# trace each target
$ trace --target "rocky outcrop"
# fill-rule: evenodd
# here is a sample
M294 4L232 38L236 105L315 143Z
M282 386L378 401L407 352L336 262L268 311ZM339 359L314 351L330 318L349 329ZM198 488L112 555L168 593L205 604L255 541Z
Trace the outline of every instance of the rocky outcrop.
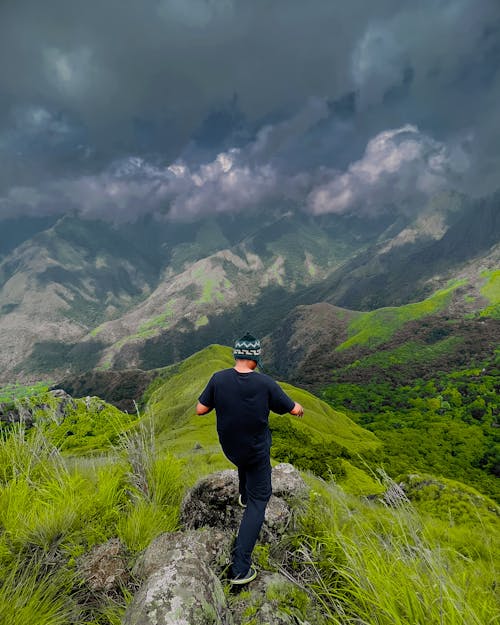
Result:
M43 412L50 413L50 418L59 424L63 421L69 410L75 409L76 405L72 397L59 388L48 392L47 396L48 404L42 401L37 402L36 397L32 398L27 397L10 403L0 403L0 422L9 423L21 423L28 427L32 427L36 419L36 415Z
M153 541L136 563L132 575L143 582L129 607L123 621L124 625L241 625L248 621L249 611L256 625L287 625L298 622L289 610L280 608L287 596L300 591L278 572L261 572L257 580L244 589L251 592L234 598L225 591L224 575L229 565L231 545L243 511L238 505L237 471L225 470L201 479L187 494L181 506L181 531L162 535ZM293 522L293 503L307 496L308 490L300 475L291 465L279 464L273 470L272 477L274 494L269 503L261 539L271 547L279 543ZM300 603L312 618L311 623L318 623L320 619L315 613L310 601L306 596Z
M80 574L88 588L93 592L100 592L109 593L127 585L130 579L126 559L124 546L119 539L114 538L101 545L95 547L81 559L79 568Z

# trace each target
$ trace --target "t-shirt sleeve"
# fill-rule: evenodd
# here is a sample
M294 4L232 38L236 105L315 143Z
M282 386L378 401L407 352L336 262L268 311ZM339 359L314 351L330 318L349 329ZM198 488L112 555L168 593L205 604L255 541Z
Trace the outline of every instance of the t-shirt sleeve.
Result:
M208 407L213 408L215 404L215 388L214 377L212 376L204 390L201 394L198 399L201 404Z
M291 411L294 407L295 403L281 388L276 382L272 381L270 388L269 400L269 404L270 410L278 414L284 414Z

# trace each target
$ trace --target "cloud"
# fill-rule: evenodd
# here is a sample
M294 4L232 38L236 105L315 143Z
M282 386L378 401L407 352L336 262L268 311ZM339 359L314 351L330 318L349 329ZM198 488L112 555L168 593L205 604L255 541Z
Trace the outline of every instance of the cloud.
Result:
M389 114L413 123L445 124L455 131L477 122L477 110L493 111L493 102L467 96L478 75L489 72L491 88L500 96L494 41L498 39L500 10L497 0L424 0L418 3L402 3L398 0L365 1L289 0L285 4L242 0L149 0L120 3L92 0L76 5L68 12L65 0L28 1L4 4L0 10L0 56L10 61L0 66L0 83L4 87L0 107L0 137L14 110L27 106L42 107L56 115L62 113L87 130L85 140L100 163L139 153L144 156L155 153L174 161L210 113L225 106L237 93L240 112L249 127L291 117L311 96L331 102L355 90L358 113L378 106L412 76L407 93L393 106ZM364 139L389 126L384 109L364 117ZM145 143L143 127L150 128ZM452 106L462 97L464 106Z
M225 213L236 213L245 209L258 210L267 199L290 196L294 189L293 184L288 189L282 190L283 179L271 165L250 166L240 161L240 154L238 150L218 154L215 160L192 169L180 161L166 167L148 163L140 158L131 158L115 164L103 173L59 180L36 189L28 187L14 187L0 201L0 219L22 214L29 215L76 213L83 218L109 220L117 223L133 221L146 214L156 214L172 220L190 221L204 216ZM297 177L295 184L301 180Z
M12 215L75 212L85 218L99 218L114 221L133 221L142 215L154 213L178 220L192 220L206 215L259 209L262 203L272 199L299 201L303 199L310 177L307 172L283 173L273 161L280 151L327 114L326 102L312 98L302 109L285 121L275 124L268 124L257 133L256 138L240 148L233 148L220 152L211 160L197 165L185 162L182 158L167 164L137 156L118 159L99 173L66 177L42 184L37 188L22 186L13 187L0 200L0 218ZM58 124L45 110L29 111L29 119L33 121L33 133L45 132L52 127L63 135L72 130L62 122Z
M269 158L264 162L255 161L255 157L264 147L268 158L279 153L280 140L288 136L284 129L296 128L297 116L288 123L277 127L268 126L243 148L234 148L216 155L213 160L194 166L180 159L167 166L136 157L119 160L99 174L68 178L46 184L40 188L16 187L0 200L0 216L74 212L85 218L96 218L119 222L133 221L142 215L153 214L174 220L191 221L207 216L261 210L271 203L275 207L291 207L318 215L334 213L374 215L386 211L401 212L418 210L423 199L444 188L457 188L460 180L467 172L471 163L463 144L446 145L422 133L414 126L409 125L380 133L369 141L361 158L342 171L321 167L315 169L291 172L282 169L279 162Z
M498 105L500 98L500 6L497 0L424 0L415 4L389 0L368 3L364 0L287 0L286 4L261 0L151 0L119 3L91 0L68 9L66 0L27 1L1 4L0 11L0 56L10 62L0 64L0 193L2 214L38 210L42 211L77 210L85 214L139 215L156 209L193 217L211 211L243 210L244 206L274 198L306 202L310 210L321 211L331 195L340 209L360 202L351 182L353 175L369 186L355 167L369 142L391 128L417 127L425 149L410 159L394 139L402 164L399 170L404 189L431 187L453 179L453 163L468 159L466 190L481 194L498 187L500 128ZM135 157L158 170L153 181L142 170L116 181L116 163L131 163ZM440 173L423 155L443 147L447 173ZM219 153L232 160L230 170L224 171L216 164ZM187 168L185 176L177 176L167 167L172 164ZM391 190L381 182L392 175L385 170L378 175L380 189ZM75 197L74 191L89 193L89 198ZM467 136L467 150L460 146ZM20 197L29 196L24 207ZM241 184L241 195L233 192Z
M345 172L332 172L330 179L312 190L307 201L308 208L315 215L332 213L341 214L354 212L368 215L389 210L403 211L416 208L424 196L429 196L444 188L453 187L458 184L458 177L468 169L469 163L466 152L458 145L450 149L446 145L423 134L414 126L407 125L401 128L381 132L369 142L362 158L352 163Z

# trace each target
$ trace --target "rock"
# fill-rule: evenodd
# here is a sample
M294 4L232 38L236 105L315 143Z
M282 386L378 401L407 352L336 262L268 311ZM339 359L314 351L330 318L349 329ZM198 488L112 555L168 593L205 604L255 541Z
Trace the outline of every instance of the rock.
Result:
M198 482L187 494L182 502L180 519L183 526L188 529L196 529L203 526L214 527L226 530L234 530L239 524L242 512L237 503L238 493L238 481L237 472L233 470L225 470L210 475Z
M284 534L291 521L292 515L290 507L281 499L273 495L268 503L265 514L265 518L261 534L261 542L273 542Z
M123 545L119 539L113 538L104 543L93 548L89 553L82 557L79 569L82 576L88 587L95 592L109 592L120 588L128 583L130 577L127 567L125 557L125 550Z
M257 625L292 625L298 622L308 625L322 622L306 594L298 589L280 574L260 572L257 579L249 585L241 595L231 600L229 608L218 576L229 566L231 545L243 513L238 503L238 479L236 470L225 470L203 478L186 495L181 506L181 531L162 535L156 538L139 558L133 570L133 575L144 582L127 609L123 625L230 625L251 622ZM281 464L274 468L272 476L274 493L267 506L261 541L278 546L292 519L291 502L306 496L307 488L299 473L291 465Z
M251 596L236 596L231 604L235 625L244 625L250 621L253 625L295 625L299 623L303 625L322 625L324 621L318 608L304 592L279 573L262 572L255 581L247 588Z
M203 534L203 532L187 532L183 535L179 533L161 536L148 548L138 569L144 574L151 573L127 609L123 622L124 625L232 625L233 621L229 614L223 589L220 581L205 560L210 560L211 556L202 553L202 547L216 538L216 534L195 538L196 534ZM156 554L153 546L156 542Z
M208 566L221 571L227 564L229 560L231 538L228 533L215 528L203 528L199 530L189 530L182 532L165 533L156 538L139 558L133 570L133 575L138 578L145 579L162 568L168 562L172 559L177 560L183 555L193 556Z
M72 398L67 392L62 389L54 389L49 391L49 392L53 397L63 399L71 400Z
M309 489L297 469L288 463L280 463L273 468L272 473L272 486L274 495L287 499L293 499L307 497Z
M188 529L195 529L205 526L218 528L227 532L233 532L238 528L243 512L237 503L238 493L238 479L236 470L225 470L211 475L199 481L187 494L183 501L181 508L181 525ZM291 520L291 510L288 504L282 499L292 500L305 497L308 490L298 471L290 464L283 463L276 466L272 471L273 495L268 503L262 535L263 541L270 542L284 533Z

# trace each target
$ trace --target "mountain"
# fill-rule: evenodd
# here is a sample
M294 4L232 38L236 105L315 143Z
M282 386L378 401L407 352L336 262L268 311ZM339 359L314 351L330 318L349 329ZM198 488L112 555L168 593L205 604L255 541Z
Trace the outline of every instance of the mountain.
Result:
M8 224L14 240L5 246L0 266L0 361L4 381L62 377L94 369L154 369L177 361L213 342L229 343L248 329L261 336L273 332L296 306L322 302L353 311L372 311L380 307L397 306L417 301L446 286L450 279L472 280L486 270L494 270L500 263L498 194L478 201L453 193L440 193L415 216L385 212L370 216L329 215L313 217L287 207L264 207L253 213L213 217L191 224L146 218L132 224L115 224L83 220L67 216L45 225L42 221L27 223L23 230L17 222Z
M316 390L332 381L332 371L346 382L365 382L372 379L384 379L403 384L418 377L426 377L436 371L449 371L466 366L480 366L484 359L491 358L500 343L500 270L487 268L489 259L482 258L478 266L468 266L446 287L437 291L427 298L410 304L381 308L366 312L348 310L326 303L297 306L265 340L264 345L268 355L268 367L277 374Z
M480 268L473 272L470 265L455 281L422 301L395 307L387 307L367 312L354 312L325 303L296 307L264 341L268 367L274 374L307 387L338 409L345 410L357 422L376 434L383 443L383 452L377 459L393 477L410 470L430 472L467 483L499 500L500 444L498 397L500 390L500 270Z
M189 335L207 325L210 317L219 318L228 311L232 314L243 306L253 306L262 298L273 299L277 293L288 295L324 277L386 226L382 221L368 233L362 220L338 219L334 228L304 215L284 214L269 210L265 214L202 220L195 224L172 223L148 219L132 224L112 224L64 216L44 230L41 221L31 227L37 232L29 239L30 225L13 241L23 241L11 251L6 243L0 270L0 362L5 377L27 378L42 373L87 370L98 365L105 367L147 363L148 367L171 362L193 351ZM200 332L199 346L206 345L206 332ZM172 341L172 331L176 339L165 354L161 353Z
M471 267L479 266L486 270L500 267L500 191L489 197L467 202L462 196L455 194L442 194L407 227L403 229L387 242L382 242L351 259L320 284L311 288L307 296L310 301L327 301L343 307L364 310L404 304L421 299Z

